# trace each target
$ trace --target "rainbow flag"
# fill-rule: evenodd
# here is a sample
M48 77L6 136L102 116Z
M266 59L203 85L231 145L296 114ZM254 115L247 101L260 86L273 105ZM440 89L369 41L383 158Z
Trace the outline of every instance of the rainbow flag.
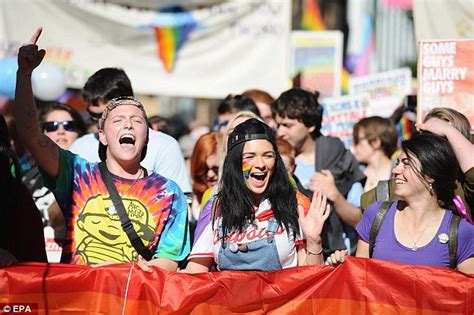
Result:
M322 31L326 30L326 26L322 17L318 2L318 0L306 0L303 15L301 26L302 30L317 31ZM346 68L343 67L342 71L341 80L341 88L342 94L348 94L349 90L349 81L350 75Z
M186 12L181 6L172 6L157 13L151 25L142 25L141 28L147 28L151 27L154 30L156 43L158 48L158 57L162 62L165 69L168 73L173 70L177 59L178 53L188 39L192 31L196 29L199 26L191 12Z
M351 32L348 43L347 54L345 61L345 66L352 75L357 76L361 76L369 74L373 72L373 59L375 55L375 43L374 20L370 10L371 2L366 0L361 0L348 3L356 8L350 10L352 13L351 19L349 19L349 25Z
M24 263L0 269L0 308L29 305L33 313L66 314L207 314L264 313L287 314L474 314L474 276L448 269L400 264L372 259L348 257L346 262L336 268L323 265L291 268L272 272L238 271L211 272L192 275L174 272L167 272L155 267L153 273L144 272L135 264L116 264L94 268L87 266L56 264Z
M402 141L410 139L413 135L414 126L414 122L407 117L406 114L403 114L400 120L397 124L396 126L397 134L400 140Z
M197 25L183 25L185 26L169 27L154 27L155 34L155 38L158 45L159 57L163 64L167 72L171 72L174 67L179 49L180 49L188 38L190 33L191 33Z
M303 30L318 31L322 31L326 29L326 27L319 8L318 0L305 0L305 4L303 14L301 26Z

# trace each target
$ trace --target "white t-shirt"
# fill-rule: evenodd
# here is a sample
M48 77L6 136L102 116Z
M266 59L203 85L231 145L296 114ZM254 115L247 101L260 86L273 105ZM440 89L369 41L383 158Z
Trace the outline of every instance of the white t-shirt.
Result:
M242 244L261 239L267 237L266 232L268 225L268 220L273 217L273 214L269 200L265 199L259 206L255 215L256 218L253 224L248 226L244 232L233 232L225 239L229 243L237 243ZM220 249L222 244L219 238L219 233L221 229L221 218L219 217L214 223L214 230L212 227L212 222L209 222L200 236L195 242L188 259L203 257L212 257L217 264L219 264L218 258ZM280 261L282 268L297 267L297 245L304 243L304 237L300 227L300 233L296 240L293 237L293 233L289 237L285 228L280 226L275 234L274 239L278 252ZM212 202L212 199L207 202Z
M149 139L146 156L141 163L142 166L176 182L184 193L192 193L190 181L190 177L187 170L181 150L177 141L172 137L162 132L159 132L149 129ZM98 153L99 142L95 134L91 133L78 138L71 146L68 150L91 162L101 162Z

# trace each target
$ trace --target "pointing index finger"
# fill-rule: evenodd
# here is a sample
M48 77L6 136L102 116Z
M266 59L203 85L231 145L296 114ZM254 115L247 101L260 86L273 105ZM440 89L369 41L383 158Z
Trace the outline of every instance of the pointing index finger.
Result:
M33 35L29 41L28 44L34 44L32 45L36 44L42 32L42 27L39 27Z

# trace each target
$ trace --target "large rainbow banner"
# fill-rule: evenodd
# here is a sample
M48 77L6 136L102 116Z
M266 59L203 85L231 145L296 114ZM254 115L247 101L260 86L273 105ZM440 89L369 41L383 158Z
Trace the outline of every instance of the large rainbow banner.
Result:
M335 268L327 266L298 267L274 272L243 272L233 271L206 273L194 275L167 272L157 269L152 273L146 273L135 264L120 264L94 268L87 266L52 264L26 263L0 269L0 311L27 310L39 314L183 314L230 314L234 313L317 314L474 314L474 276L447 269L406 265L368 259L349 257L345 263Z

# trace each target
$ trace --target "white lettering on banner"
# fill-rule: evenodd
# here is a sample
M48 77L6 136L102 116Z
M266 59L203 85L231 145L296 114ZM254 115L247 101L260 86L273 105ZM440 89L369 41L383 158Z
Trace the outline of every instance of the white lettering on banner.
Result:
M452 55L456 54L456 43L454 42L445 42L443 43L424 43L423 46L423 53L426 55Z
M427 81L429 82L423 82L422 87L424 92L429 94L452 93L454 90L454 86L453 81L447 81L431 82Z
M428 68L423 69L423 80L428 81L435 81L442 80L440 81L451 80L464 80L466 77L467 67L454 68L430 68L426 67Z
M453 55L449 55L447 56L426 56L423 60L422 62L424 67L450 67L454 66L454 57Z
M432 43L422 43L422 49L423 57L421 62L423 67L422 72L422 77L423 83L420 85L424 94L450 94L454 93L455 89L454 81L465 80L467 76L468 68L466 67L455 67L456 42L436 42Z

